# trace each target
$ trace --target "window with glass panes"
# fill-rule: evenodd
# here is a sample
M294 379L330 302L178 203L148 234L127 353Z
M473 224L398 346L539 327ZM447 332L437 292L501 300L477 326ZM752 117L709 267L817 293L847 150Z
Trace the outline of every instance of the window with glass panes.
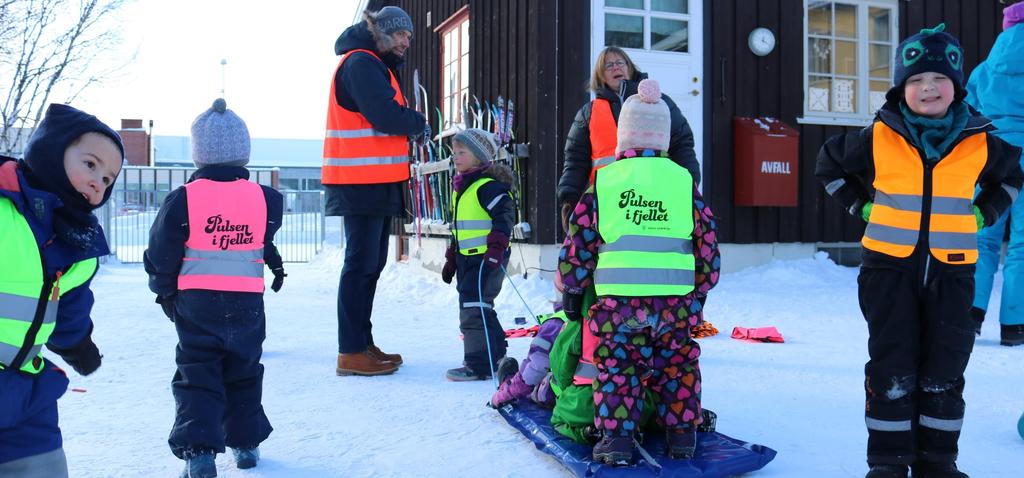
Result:
M689 51L688 33L689 27L689 0L606 0L604 14L605 45L611 45L627 48L685 53Z
M893 54L897 41L897 23L898 6L895 0L859 0L827 1L805 0L805 29L806 49L804 105L805 117L869 118L885 103L885 94L891 85Z
M443 24L440 30L442 50L442 73L441 108L443 123L440 127L443 131L462 120L461 113L463 101L468 94L469 82L469 18L468 9L464 9Z

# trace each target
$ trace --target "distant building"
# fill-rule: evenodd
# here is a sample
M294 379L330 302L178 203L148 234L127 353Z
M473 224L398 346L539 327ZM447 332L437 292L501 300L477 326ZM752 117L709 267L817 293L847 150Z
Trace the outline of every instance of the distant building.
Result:
M279 189L314 190L320 188L320 169L322 161L322 140L254 138L250 141L252 147L249 166L257 168L279 168ZM154 166L179 166L188 167L192 166L190 136L161 136L154 136Z

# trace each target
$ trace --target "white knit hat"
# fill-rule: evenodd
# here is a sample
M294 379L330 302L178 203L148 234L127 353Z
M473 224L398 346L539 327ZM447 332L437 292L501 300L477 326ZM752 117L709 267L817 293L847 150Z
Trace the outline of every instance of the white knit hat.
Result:
M638 93L627 98L620 111L617 128L617 139L616 154L628 149L650 149L664 151L668 150L670 142L671 122L671 117L669 109L665 101L661 99L660 87L656 81L649 79L645 79L638 84Z

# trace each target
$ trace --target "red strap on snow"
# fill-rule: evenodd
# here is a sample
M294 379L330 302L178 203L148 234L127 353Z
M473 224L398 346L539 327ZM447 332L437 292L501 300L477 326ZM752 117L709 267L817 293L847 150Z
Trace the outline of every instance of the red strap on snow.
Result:
M539 330L539 325L537 325L527 328L508 329L504 331L506 338L513 338L532 337L536 336Z
M784 340L780 332L773 326L768 327L752 328L734 327L731 336L734 339L757 342L783 343Z

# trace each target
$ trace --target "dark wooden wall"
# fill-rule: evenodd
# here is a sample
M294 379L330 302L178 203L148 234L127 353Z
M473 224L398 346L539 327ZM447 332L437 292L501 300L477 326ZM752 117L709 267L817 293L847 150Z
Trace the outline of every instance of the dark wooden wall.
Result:
M711 42L705 46L707 61L711 106L705 158L705 190L718 218L720 241L735 243L808 242L835 242L858 241L863 231L863 222L847 214L826 195L813 173L818 150L828 137L857 128L797 124L796 118L803 115L803 0L714 0L706 2ZM800 154L798 208L738 207L733 205L732 143L732 120L734 116L770 116L780 118L800 132ZM900 0L899 5L899 37L903 37L945 21L946 31L960 38L965 52L965 74L969 73L987 54L1001 28L1001 9L998 0ZM746 42L749 32L757 26L770 28L777 36L776 50L764 57L758 57L749 51Z
M561 150L575 112L589 97L582 87L587 78L589 66L589 4L582 1L568 9L563 1L539 0L373 0L368 7L375 10L387 5L399 6L409 13L416 29L402 77L403 89L411 99L412 70L418 69L433 106L440 98L440 74L441 56L440 35L433 30L465 5L469 6L470 36L470 93L483 101L494 101L500 95L515 102L514 142L529 143L530 158L526 160L526 176L522 198L525 218L533 228L532 243L550 244L559 240L560 229L555 201L555 186L561 170ZM438 131L436 115L430 115L431 126ZM428 27L426 20L428 11L432 21Z

